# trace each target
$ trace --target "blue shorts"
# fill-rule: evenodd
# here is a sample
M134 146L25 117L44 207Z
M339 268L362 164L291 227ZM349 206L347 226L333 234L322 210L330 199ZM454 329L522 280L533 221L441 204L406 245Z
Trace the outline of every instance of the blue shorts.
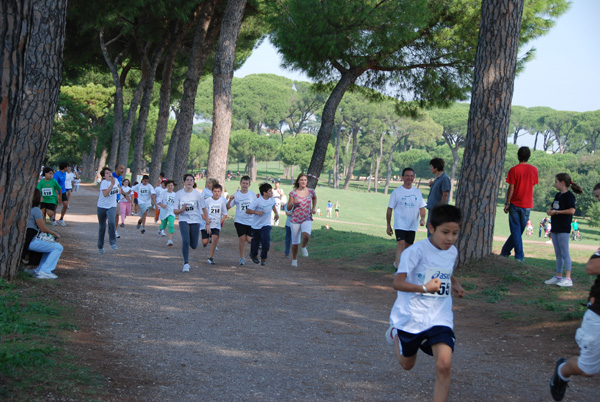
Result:
M452 329L446 326L435 326L423 332L415 334L399 330L397 330L402 355L406 357L410 357L416 354L419 348L428 355L433 356L432 346L439 343L443 343L451 347L452 351L454 351L455 341L455 335Z

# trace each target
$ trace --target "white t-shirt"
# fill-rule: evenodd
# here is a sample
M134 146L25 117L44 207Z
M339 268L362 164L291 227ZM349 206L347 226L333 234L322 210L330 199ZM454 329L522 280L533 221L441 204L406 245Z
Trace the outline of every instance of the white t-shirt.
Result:
M213 191L205 187L202 191L201 193L204 199L211 198L213 195Z
M129 193L132 190L131 187L127 186L122 186L121 189L122 193L127 194L130 198L133 197L133 192ZM131 202L123 195L119 198L119 202Z
M190 224L195 223L201 224L204 222L202 218L203 208L206 207L205 201L200 192L193 189L190 193L185 192L185 188L176 192L175 207L177 209L185 208L186 210L179 214L179 222L186 222Z
M75 176L72 172L70 173L66 173L65 180L65 189L68 190L72 190L73 186L73 181L75 177Z
M155 189L149 184L143 185L141 182L133 187L133 191L138 192L138 204L143 205L152 205L152 195L156 193Z
M160 187L162 186L158 186L154 188L156 196L156 199L157 203L162 193L167 191L167 189L165 188ZM159 208L160 210L160 206L156 206ZM139 203L139 200L138 201Z
M100 187L100 192L97 204L97 207L108 209L112 208L117 206L117 201L116 199L119 192L119 184L116 178L114 184L109 194L106 198L103 194L102 190L105 190L111 187L111 182L106 180L102 180Z
M209 225L211 229L221 229L221 221L222 217L227 215L227 209L226 204L227 204L226 200L222 197L216 200L212 197L205 200L207 209L208 211Z
M251 215L245 214L253 218L251 226L254 229L260 229L266 226L271 226L271 213L273 208L276 204L275 198L264 199L262 196L252 201L248 209L255 211L261 210L265 213L261 216L255 214Z
M174 192L169 193L165 188L157 198L157 203L164 204L168 207L166 208L160 207L159 219L162 220L166 219L169 216L175 216L173 211L176 205L176 193Z
M408 189L401 186L393 190L387 207L394 209L394 223L393 228L396 229L408 231L418 231L418 225L419 209L425 207L426 205L420 190L415 187Z
M432 244L429 239L425 239L404 250L396 273L407 273L407 282L421 286L428 282L437 275L443 286L437 294L430 294L414 293L398 291L396 300L390 314L390 323L396 328L414 334L422 332L434 326L446 326L452 329L453 325L452 299L451 292L451 278L458 252L455 246L447 250L440 250Z
M234 222L250 226L253 221L253 215L248 215L246 211L252 202L257 198L255 193L249 190L244 195L241 191L237 191L233 194L234 198L230 205L232 207L237 206Z

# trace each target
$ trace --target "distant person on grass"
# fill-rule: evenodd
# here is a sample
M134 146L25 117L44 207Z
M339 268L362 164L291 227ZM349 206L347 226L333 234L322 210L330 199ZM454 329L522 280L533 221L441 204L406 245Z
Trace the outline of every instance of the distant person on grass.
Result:
M465 292L453 275L458 252L454 245L459 234L462 215L459 209L450 205L439 205L431 210L430 227L431 236L427 239L418 242L404 251L392 285L397 292L397 297L390 314L390 326L386 332L386 340L395 347L395 352L402 369L409 370L414 367L419 349L435 358L436 379L433 396L433 401L447 401L449 392L451 377L451 363L455 342L453 328L452 293L461 298Z
M550 209L547 210L547 214L552 217L551 234L551 240L554 247L556 258L556 274L550 279L545 281L545 284L555 284L562 287L569 287L574 286L571 277L572 263L569 250L569 243L572 218L575 212L575 196L569 189L570 186L576 194L583 194L582 188L573 182L568 174L564 173L556 174L554 187L559 191L556 195ZM563 266L565 272L565 276L563 279Z
M402 173L403 184L394 190L391 195L389 201L386 215L388 236L395 234L397 244L395 254L394 267L398 267L402 252L413 244L419 223L423 227L425 224L425 202L420 190L412 186L415 178L415 171L411 168L405 168ZM391 222L392 212L394 216L394 225L392 230Z
M577 331L575 337L576 341L580 348L580 355L569 358L571 359L560 358L556 363L555 370L550 382L550 388L553 399L560 402L563 399L570 377L579 375L588 377L600 373L600 247L592 256L587 263L585 268L588 275L596 275L596 279L590 290L587 302L588 309L584 315L581 326ZM600 201L600 182L594 188L594 194L597 200Z
M260 193L260 197L254 199L246 211L246 214L253 216L252 227L253 232L250 256L254 263L261 263L261 266L265 266L267 261L268 253L270 246L271 220L271 215L275 215L275 220L279 221L278 205L273 195L273 190L271 185L267 183L263 183L259 188ZM259 262L258 255L259 243L261 246L261 258Z
M515 259L520 262L524 262L524 255L522 237L524 231L533 205L533 186L538 183L538 169L528 163L531 153L529 147L520 147L517 153L519 163L509 170L506 181L509 185L507 192L504 210L505 213L509 214L509 221L510 235L503 246L501 252L501 256L509 257L513 249L515 250Z
M433 180L430 180L428 184L430 188L426 207L429 211L426 224L427 234L428 238L431 234L429 228L429 224L431 216L431 210L439 204L447 204L451 187L451 182L449 177L444 171L445 161L440 158L433 158L430 162L430 172L437 177Z
M234 220L234 224L238 236L239 256L239 265L245 265L245 247L246 243L251 244L253 233L252 226L253 216L246 213L247 210L251 203L257 198L255 193L249 189L251 180L249 176L246 175L241 177L240 184L240 189L230 196L227 206L228 210L234 207L237 208Z
M314 215L317 201L315 190L307 187L308 179L307 174L301 173L297 178L294 184L294 190L290 192L288 202L288 209L292 210L291 224L292 230L292 258L291 267L297 267L297 257L299 245L301 248L303 257L308 257L308 251L306 247L311 235L312 225L313 219L312 215Z

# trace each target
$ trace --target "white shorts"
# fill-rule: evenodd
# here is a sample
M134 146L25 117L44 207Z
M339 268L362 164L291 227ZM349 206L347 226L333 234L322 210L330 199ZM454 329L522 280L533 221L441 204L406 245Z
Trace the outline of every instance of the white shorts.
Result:
M312 220L308 220L301 223L291 223L292 239L292 245L297 245L301 243L302 239L302 233L306 233L310 235L312 227Z
M584 315L581 326L576 332L575 339L580 348L580 355L578 358L578 367L586 374L592 375L600 373L600 316L589 309Z
M141 215L148 211L150 209L151 205L147 204L139 204L140 214Z

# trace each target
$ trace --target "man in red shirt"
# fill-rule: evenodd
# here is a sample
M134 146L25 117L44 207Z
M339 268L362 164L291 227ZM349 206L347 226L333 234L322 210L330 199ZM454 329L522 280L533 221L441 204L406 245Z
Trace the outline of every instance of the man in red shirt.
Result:
M515 251L515 259L522 262L524 258L522 235L527 223L533 203L533 186L538 183L538 173L537 168L527 163L531 154L529 147L521 147L518 151L518 156L519 164L511 168L508 173L506 181L509 185L506 198L506 203L504 207L504 212L509 214L509 225L511 234L502 248L501 253L502 256L509 257L513 248Z

